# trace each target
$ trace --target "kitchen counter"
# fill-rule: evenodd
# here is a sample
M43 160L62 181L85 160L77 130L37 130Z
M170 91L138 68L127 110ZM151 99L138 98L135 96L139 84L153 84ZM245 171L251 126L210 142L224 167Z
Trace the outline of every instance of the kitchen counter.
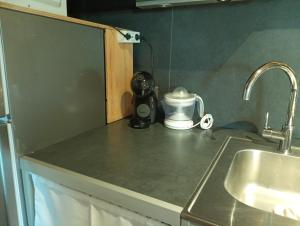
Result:
M104 127L98 128L84 133L68 140L64 141L23 157L21 162L23 169L45 176L49 174L36 166L42 164L46 167L64 171L65 175L75 173L83 178L91 178L95 181L100 181L124 190L120 193L129 191L132 198L142 195L142 199L171 210L177 213L178 220L172 220L168 221L167 216L160 220L174 225L180 221L180 214L202 178L225 139L228 135L249 136L254 134L233 130L203 131L199 129L180 131L168 129L157 123L148 129L138 130L128 127L126 119ZM117 196L111 195L110 200L121 205L131 205L131 198L119 203ZM161 217L158 210L152 217L159 219ZM102 193L97 197L105 199ZM49 179L59 178L58 174ZM81 185L80 190L85 189L84 185ZM59 181L64 183L67 179ZM144 211L139 208L138 212ZM35 167L30 166L31 162Z

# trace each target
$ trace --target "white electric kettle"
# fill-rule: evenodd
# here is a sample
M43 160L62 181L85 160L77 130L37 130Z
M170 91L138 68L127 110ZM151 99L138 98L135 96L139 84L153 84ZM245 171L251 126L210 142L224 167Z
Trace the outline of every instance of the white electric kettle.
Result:
M178 87L172 92L164 95L163 106L165 114L165 119L164 123L167 128L182 130L186 129L190 129L196 126L200 125L202 129L210 129L213 123L213 117L209 114L204 115L204 104L202 98L196 94L189 93L186 89L182 87ZM193 118L194 112L195 110L195 106L197 106L198 113L201 119L202 120L194 125Z

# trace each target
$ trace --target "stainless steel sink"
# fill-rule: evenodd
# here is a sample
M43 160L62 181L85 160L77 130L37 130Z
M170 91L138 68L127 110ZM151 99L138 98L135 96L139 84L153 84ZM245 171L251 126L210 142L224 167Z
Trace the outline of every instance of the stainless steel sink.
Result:
M182 212L181 217L185 220L192 221L200 225L217 226L300 226L300 157L300 149L293 148L293 155L299 157L294 157L287 155L279 154L277 148L277 144L270 143L265 140L254 139L250 140L248 135L244 137L230 137L224 142L207 172L200 182L198 187Z
M249 206L272 213L296 220L300 220L300 158L276 153L252 149L246 149L236 153L226 176L225 181L225 189L237 200Z

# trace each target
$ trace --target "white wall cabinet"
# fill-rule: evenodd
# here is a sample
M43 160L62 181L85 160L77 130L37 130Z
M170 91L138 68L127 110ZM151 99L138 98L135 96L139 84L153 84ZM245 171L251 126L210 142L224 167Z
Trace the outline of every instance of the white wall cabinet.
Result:
M1 0L1 2L4 2L17 5L20 6L34 9L38 10L52 13L66 16L67 14L67 4L66 0Z
M92 197L86 194L73 190L52 182L41 177L40 176L32 175L34 191L34 205L35 213L34 226L63 226L67 225L78 226L167 226L165 224L126 209Z

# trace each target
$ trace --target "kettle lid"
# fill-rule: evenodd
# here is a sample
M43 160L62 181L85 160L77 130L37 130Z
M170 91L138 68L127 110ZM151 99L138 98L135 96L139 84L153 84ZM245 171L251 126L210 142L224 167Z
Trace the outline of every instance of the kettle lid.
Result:
M194 101L195 99L195 95L190 93L183 87L177 87L177 88L173 90L175 91L165 94L165 98L170 100L171 98L174 101L183 101L181 102L190 101Z

